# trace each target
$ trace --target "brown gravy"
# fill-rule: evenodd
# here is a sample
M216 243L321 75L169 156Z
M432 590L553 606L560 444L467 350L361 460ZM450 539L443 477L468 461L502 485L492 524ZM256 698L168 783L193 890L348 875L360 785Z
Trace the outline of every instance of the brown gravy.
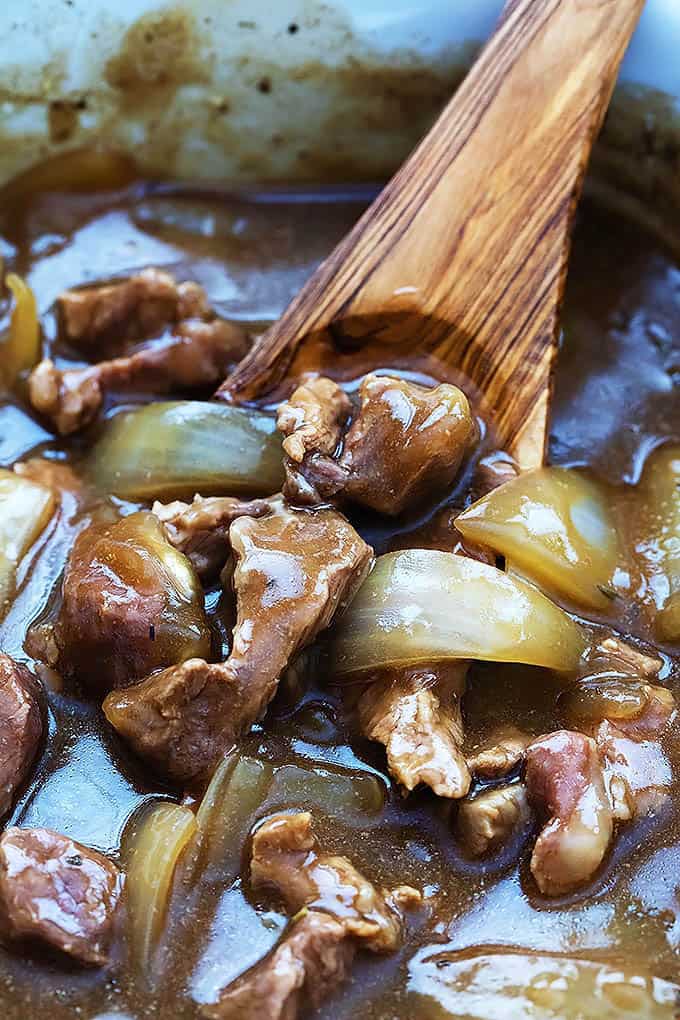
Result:
M405 947L394 956L357 960L351 982L317 1014L325 1020L436 1017L450 1015L414 993L427 957L436 951L500 945L619 962L648 962L658 977L675 980L680 962L680 790L666 816L628 826L596 882L566 900L542 900L526 880L526 851L517 863L516 847L486 862L472 863L460 853L450 831L449 806L424 792L404 800L388 776L380 748L354 737L337 696L322 685L327 669L320 654L300 702L280 693L263 726L256 728L243 750L280 767L293 764L379 785L386 802L378 811L358 798L352 811L342 793L317 812L319 831L330 850L348 854L376 882L423 885L431 909L412 915ZM317 195L253 199L135 185L116 194L41 196L1 213L0 248L6 267L24 276L35 291L49 344L57 337L51 304L63 288L157 264L203 284L219 314L259 324L277 316L311 270L361 212L363 196ZM613 485L615 497L638 480L646 455L665 438L680 439L680 268L643 232L587 205L581 211L575 237L564 314L564 344L558 372L551 438L551 460L564 465L587 465ZM210 1001L217 989L258 959L274 943L286 920L274 911L256 910L242 892L241 881L219 876L190 889L180 872L156 978L127 969L123 943L109 971L82 971L43 954L23 955L0 949L0 1001L7 1020L41 1014L52 1018L195 1017L196 1003ZM128 820L150 796L178 796L149 776L103 723L98 706L70 690L50 693L51 728L45 752L8 824L46 825L115 856ZM470 727L482 731L491 719L521 718L534 734L555 727L554 692L540 693L541 675L528 667L477 666L465 704ZM21 656L26 627L42 612L69 548L67 536L48 558L39 559L0 628L0 648ZM79 449L56 441L16 402L0 403L0 465L8 465L32 452L61 460ZM393 541L391 530L366 522L366 535L380 553ZM680 666L668 658L664 675L680 696ZM215 618L218 593L210 592L206 604ZM680 746L668 751L680 770Z

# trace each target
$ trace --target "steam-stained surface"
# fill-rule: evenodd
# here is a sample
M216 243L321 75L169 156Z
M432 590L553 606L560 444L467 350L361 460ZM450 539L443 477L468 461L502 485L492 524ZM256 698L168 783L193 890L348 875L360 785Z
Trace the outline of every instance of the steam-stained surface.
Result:
M319 1020L428 1020L462 1012L506 1019L529 1004L568 1017L573 1002L596 1004L598 1015L671 1017L680 955L680 917L677 900L680 848L677 798L621 827L594 883L548 903L527 871L534 838L516 837L475 861L460 849L451 817L426 790L403 799L389 775L382 749L357 737L340 699L326 686L332 670L323 650L314 649L289 672L264 724L243 743L243 757L219 770L197 817L198 836L180 861L154 955L154 987L125 969L129 943L114 944L110 971L68 972L50 960L1 950L0 998L7 1020L24 1020L31 1005L56 1020L71 1020L77 1006L88 1016L195 1018L197 1005L214 1002L218 992L273 948L287 921L281 911L254 898L241 862L250 830L275 812L312 809L323 848L348 857L376 887L407 883L424 890L424 906L408 918L404 949L384 960L355 960L352 982L318 1011ZM62 367L73 354L58 339L52 304L60 289L157 264L203 284L219 313L256 323L277 314L307 273L359 211L357 205L250 205L213 196L146 194L41 199L5 225L7 264L33 287L43 319L45 348ZM596 214L579 226L566 312L567 340L557 389L552 448L556 461L589 463L608 478L607 507L616 514L633 506L620 478L636 480L657 437L678 439L677 350L680 275L673 262L640 235ZM48 692L50 716L47 746L9 821L58 829L117 860L126 824L154 796L177 798L180 792L151 777L102 723L98 707L70 689ZM521 722L525 744L564 724L558 685L539 667L490 664L472 667L464 703L467 749L473 754L492 730ZM0 628L2 646L21 651L26 621L41 615L49 590L92 506L71 506L55 523L55 545L36 545L33 569L19 572L17 599ZM59 458L61 447L16 400L0 407L0 454L6 467L33 448ZM621 724L633 718L648 694L633 687L585 689L573 710L595 717L605 703ZM358 527L380 554L415 528L427 545L429 511L387 525L373 516L357 517ZM618 747L643 757L655 775L676 776L680 758L673 723L661 738ZM620 596L603 602L597 612L647 639L654 637L649 617L637 614L622 577L615 577ZM207 614L226 658L232 621L216 587L206 597ZM453 515L447 507L437 518L451 534L450 547L437 529L437 548L454 548ZM194 497L185 472L182 491L138 493L133 498ZM652 684L676 688L676 675L668 659ZM413 365L415 381L437 382L435 366ZM655 972L635 974L641 945ZM137 436L153 446L156 431L139 429ZM184 472L197 462L190 443ZM136 510L137 504L121 502L114 512ZM169 461L157 462L159 480ZM76 463L85 444L72 448Z

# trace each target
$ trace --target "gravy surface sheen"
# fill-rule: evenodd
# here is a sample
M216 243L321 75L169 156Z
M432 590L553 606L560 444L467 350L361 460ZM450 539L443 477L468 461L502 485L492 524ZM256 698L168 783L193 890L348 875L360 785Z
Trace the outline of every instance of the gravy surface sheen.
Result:
M677 981L680 966L680 788L665 815L626 826L597 881L567 898L548 900L528 881L527 848L518 857L515 846L485 861L472 862L460 852L452 835L448 805L427 791L403 798L387 771L382 749L354 736L338 694L324 683L329 671L322 650L313 656L302 699L283 688L266 717L245 742L244 752L272 763L288 791L298 782L299 800L284 798L283 806L305 809L315 796L314 776L329 779L333 793L314 809L319 833L330 852L345 853L378 884L410 883L423 889L429 908L411 914L405 946L393 956L357 958L351 983L317 1012L320 1020L401 1020L450 1016L438 974L453 951L531 951L535 974L568 972L568 956L579 956L617 968L643 962L660 980ZM203 285L219 315L259 325L277 317L314 267L356 220L363 200L325 194L244 197L136 184L119 192L38 196L0 211L0 252L7 268L23 276L35 291L47 341L60 361L52 303L63 289L157 265ZM588 467L610 486L611 500L622 511L650 453L666 439L680 440L680 267L650 236L585 203L576 227L563 319L564 334L553 409L549 456L554 464ZM264 954L275 942L285 923L283 915L254 907L243 892L243 878L213 877L174 896L156 977L131 972L124 964L124 947L110 970L81 970L38 952L32 955L0 950L0 1004L7 1020L36 1016L98 1018L195 1017L196 1007ZM50 733L38 767L7 824L51 827L108 854L119 854L126 824L151 798L179 796L149 775L104 723L97 704L75 689L49 692ZM535 734L554 728L554 694L531 667L483 665L472 671L464 711L471 732L519 719ZM66 530L24 580L14 604L0 625L1 650L24 659L23 643L28 625L43 613L73 539ZM14 399L0 403L0 467L33 454L77 461L80 440L66 444L56 439ZM394 531L428 527L422 519L391 526L365 517L357 525L378 554L403 543ZM663 679L680 697L680 666L667 656ZM216 587L206 594L206 610L216 620L222 608ZM678 733L667 751L680 775ZM488 1016L515 1016L501 1007L490 1002ZM635 633L636 623L624 606L623 621ZM377 782L384 804L367 794Z

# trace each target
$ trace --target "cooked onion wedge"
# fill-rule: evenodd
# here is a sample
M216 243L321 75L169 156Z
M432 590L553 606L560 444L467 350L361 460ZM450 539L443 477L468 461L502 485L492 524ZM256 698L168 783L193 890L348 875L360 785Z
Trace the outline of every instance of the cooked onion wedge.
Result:
M9 273L6 278L6 283L14 298L14 306L12 311L8 333L0 345L0 373L3 383L10 388L14 386L19 378L35 366L40 358L40 327L35 296L26 282L15 274Z
M152 977L154 953L164 924L175 868L181 854L196 831L196 820L192 810L176 804L160 803L147 810L127 842L125 853L127 860L126 879L130 948L135 966L148 978Z
M103 434L92 450L89 462L90 473L100 489L128 499L166 499L192 497L197 491L203 495L244 494L263 496L278 490L283 482L281 445L273 416L262 412L232 407L214 402L188 401L155 402L136 410L117 414L107 422Z
M646 467L640 487L635 534L637 538L635 552L645 583L643 599L655 617L655 630L659 640L671 643L680 643L680 446L675 443L662 447L652 455Z
M317 765L303 767L293 763L276 768L268 799L268 810L296 809L317 810L326 815L338 817L346 822L351 819L359 822L380 813L384 807L386 792L385 787L376 775L326 770Z
M228 884L238 873L245 839L252 824L257 810L265 801L272 779L273 771L270 765L247 756L231 755L218 766L204 795L197 814L197 832L191 851L190 873L196 878Z
M578 472L561 468L547 467L520 476L492 491L457 517L456 525L465 538L477 544L489 547L513 563L513 567L547 591L561 595L581 606L592 608L606 608L611 597L604 593L610 589L619 557L619 545L615 524L609 511L605 494L597 484Z
M586 644L579 626L536 588L489 565L449 553L426 549L401 551L382 556L340 622L334 646L336 670L340 677L372 669L459 658L526 663L566 672L577 666Z
M53 491L45 486L22 477L11 471L0 469L0 617L3 612L6 602L12 595L17 567L23 557L42 532L54 512L56 500Z

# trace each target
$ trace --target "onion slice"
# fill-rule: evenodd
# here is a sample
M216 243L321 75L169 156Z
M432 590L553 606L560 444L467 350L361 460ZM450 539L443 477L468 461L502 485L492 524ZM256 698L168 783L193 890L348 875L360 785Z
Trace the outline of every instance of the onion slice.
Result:
M5 283L15 299L7 335L0 346L0 360L1 372L4 383L11 388L16 384L20 377L28 373L37 363L40 357L41 341L39 320L35 295L26 282L15 274L8 272Z
M265 801L272 779L273 771L270 765L250 757L231 754L218 766L204 795L196 816L197 829L190 853L187 871L194 881L200 876L203 881L228 884L238 875L244 843L258 811Z
M147 810L126 845L125 854L127 859L126 880L130 948L134 964L147 978L152 978L154 955L165 921L175 868L182 852L196 831L196 818L189 808L175 804L160 803Z
M680 444L668 444L654 452L645 467L641 484L636 493L636 513L634 519L635 556L644 579L642 598L654 618L655 635L661 642L680 643Z
M281 441L272 415L250 409L246 410L214 402L190 401L154 402L133 411L122 412L109 419L100 438L90 453L88 469L96 485L102 490L123 498L138 500L185 498L199 492L205 496L222 494L264 496L279 490L283 483Z
M0 469L0 617L2 616L7 602L13 594L17 567L30 548L43 531L56 509L56 497L51 489L4 469Z
M610 512L605 492L598 484L575 470L547 467L521 475L490 492L457 517L455 523L465 539L490 548L512 562L513 568L537 583L543 590L563 596L580 606L604 610L610 603L612 582L619 558L619 545L615 523Z
M576 668L586 645L581 629L570 617L533 586L484 563L438 550L416 549L382 555L339 624L334 644L335 671L340 676L381 668L460 658L525 663L565 672Z

